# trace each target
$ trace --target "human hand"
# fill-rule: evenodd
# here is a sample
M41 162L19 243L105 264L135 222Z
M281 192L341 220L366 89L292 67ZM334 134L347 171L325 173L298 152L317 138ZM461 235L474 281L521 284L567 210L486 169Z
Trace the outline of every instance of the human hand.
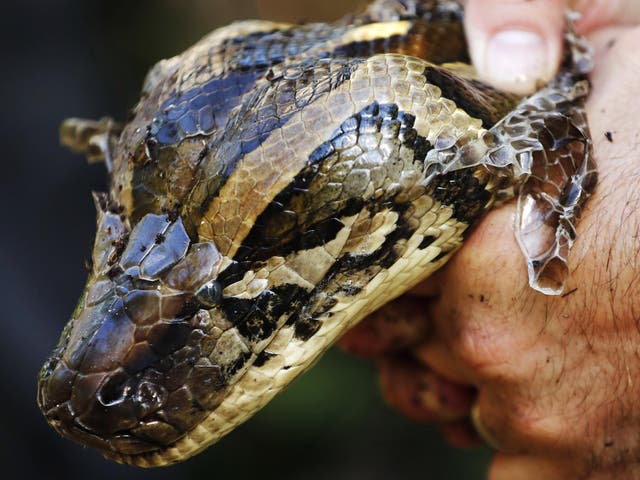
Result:
M589 36L610 28L637 25L640 20L640 1L636 0L467 0L465 10L465 25L473 63L483 79L499 88L523 94L532 93L540 82L546 82L554 76L562 56L563 36L565 25L565 13L567 6L581 14L575 25L579 33Z
M599 172L599 184L578 226L579 237L570 256L570 277L563 296L547 297L529 289L524 259L516 242L513 229L514 204L508 204L489 213L448 265L406 296L385 307L353 330L341 343L348 349L378 359L384 395L391 404L414 419L439 422L446 437L456 445L471 445L476 439L468 419L473 415L476 428L498 450L488 476L494 480L509 479L640 478L640 380L640 230L640 169L640 130L636 119L640 113L640 28L631 25L640 21L640 1L584 1L575 6L584 14L577 27L589 37L595 49L595 69L592 76L593 90L587 106ZM563 25L564 3L557 0L513 1L469 0L467 10L473 55L484 78L492 80L491 66L484 63L488 34L514 26L543 35L545 55L524 54L514 47L508 53L515 56L511 77L520 91L551 75L559 57L560 33ZM538 63L522 77L515 73L526 67L524 58Z

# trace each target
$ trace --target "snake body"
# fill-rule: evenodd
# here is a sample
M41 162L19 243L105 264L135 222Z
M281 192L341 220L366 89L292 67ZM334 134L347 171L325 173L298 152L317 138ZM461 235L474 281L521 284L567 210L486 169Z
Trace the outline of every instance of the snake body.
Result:
M110 192L96 195L97 231L87 288L39 378L38 402L50 424L63 435L101 450L110 459L142 466L168 465L196 454L248 418L314 362L343 333L370 312L409 289L443 265L462 244L471 227L495 204L518 196L517 235L528 262L531 286L545 293L559 293L566 275L566 257L575 237L575 222L596 181L584 108L589 58L582 39L567 31L565 60L556 79L526 99L497 91L474 78L461 25L462 7L451 1L376 0L366 11L331 24L292 25L262 21L240 22L215 31L181 55L159 63L147 76L140 100L127 123L68 121L61 132L64 142L94 158L104 158L110 170Z

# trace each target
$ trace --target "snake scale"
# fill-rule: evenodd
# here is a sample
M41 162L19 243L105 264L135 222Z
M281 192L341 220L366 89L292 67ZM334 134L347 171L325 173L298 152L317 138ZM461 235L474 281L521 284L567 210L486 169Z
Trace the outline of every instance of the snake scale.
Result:
M97 230L87 286L54 351L39 375L38 402L49 423L64 436L98 449L109 459L140 466L159 466L181 461L203 450L252 415L305 370L350 327L383 304L401 294L441 267L462 244L471 227L494 205L517 197L516 234L527 261L531 287L549 295L561 292L567 272L566 256L576 237L575 222L597 181L584 107L589 88L590 53L584 41L567 28L564 59L556 78L526 99L481 84L470 65L461 22L463 10L458 2L443 0L376 0L363 12L330 24L291 25L264 21L239 22L214 31L181 55L159 62L146 77L141 98L127 122L68 120L61 129L63 143L105 162L110 172L110 192L95 194Z

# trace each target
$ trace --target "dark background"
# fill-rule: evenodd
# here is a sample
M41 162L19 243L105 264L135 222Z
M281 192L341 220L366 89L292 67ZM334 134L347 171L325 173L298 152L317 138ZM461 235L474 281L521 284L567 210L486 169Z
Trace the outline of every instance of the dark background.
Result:
M89 256L96 221L89 191L105 189L106 177L103 165L92 165L58 146L57 125L68 116L96 118L109 114L120 120L135 102L145 73L159 59L177 54L212 29L236 19L258 17L292 21L333 19L352 8L359 0L311 2L284 0L139 0L135 1L99 0L23 0L19 2L3 2L0 24L2 59L0 70L1 96L0 134L1 146L0 194L2 210L0 258L0 298L3 315L0 338L0 468L2 479L29 478L97 480L116 477L128 479L289 478L325 479L454 478L482 478L488 457L486 450L463 452L444 446L434 426L413 424L385 406L378 392L373 367L336 351L330 352L316 367L247 423L216 445L188 462L169 468L147 471L109 463L93 450L87 450L59 437L46 423L36 407L36 375L72 311L87 276L82 262Z

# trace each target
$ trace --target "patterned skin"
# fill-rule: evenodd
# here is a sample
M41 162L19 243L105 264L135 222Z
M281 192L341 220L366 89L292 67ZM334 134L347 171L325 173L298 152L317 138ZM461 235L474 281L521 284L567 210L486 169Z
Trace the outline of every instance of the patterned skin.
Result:
M464 61L468 60L461 24L462 8L452 1L377 0L364 13L331 25L294 26L260 21L238 23L215 31L182 55L159 63L147 76L141 99L123 129L109 121L89 123L73 120L63 126L63 141L104 158L111 169L111 192L97 195L98 227L88 285L57 347L41 372L37 399L48 421L63 435L99 449L110 459L142 466L158 466L180 461L212 444L268 402L361 318L423 280L446 262L461 245L470 228L495 204L519 193L517 232L529 265L531 286L549 294L563 290L566 257L576 235L572 227L596 181L582 103L587 93L588 56L580 39L568 31L565 62L558 77L532 97L521 99L481 84Z

